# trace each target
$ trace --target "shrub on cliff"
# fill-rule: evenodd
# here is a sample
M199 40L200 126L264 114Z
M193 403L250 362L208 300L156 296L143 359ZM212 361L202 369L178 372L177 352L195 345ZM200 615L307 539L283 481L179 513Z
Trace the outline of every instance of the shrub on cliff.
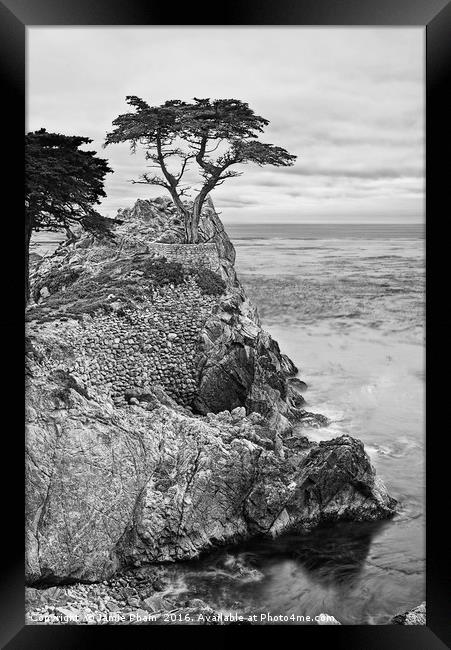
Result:
M226 284L222 278L216 273L207 267L203 267L199 269L190 268L185 270L182 264L176 261L169 261L164 257L160 257L146 262L142 268L144 272L144 278L150 280L153 286L157 287L171 284L176 286L182 284L188 276L192 276L198 286L204 294L215 296L223 294L226 288Z
M215 296L221 295L225 292L226 284L224 281L219 275L208 268L204 268L194 271L194 278L197 284L204 294Z
M35 283L33 290L33 297L36 302L39 298L41 289L46 287L51 295L62 289L62 287L67 287L73 284L79 277L82 271L78 269L68 269L54 268L44 277Z
M164 257L159 257L161 258L153 259L146 263L143 269L145 278L150 280L154 286L162 286L170 284L177 285L182 284L185 278L185 274L181 263L174 261L169 261Z

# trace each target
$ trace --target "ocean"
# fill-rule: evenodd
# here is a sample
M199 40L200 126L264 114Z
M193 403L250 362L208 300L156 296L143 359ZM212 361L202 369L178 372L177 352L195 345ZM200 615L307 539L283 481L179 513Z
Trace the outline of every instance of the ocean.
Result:
M282 224L244 225L225 226L237 250L236 267L240 280L259 310L263 325L300 369L300 377L308 384L306 409L327 415L333 422L328 428L302 430L313 440L324 440L348 433L362 440L378 474L399 503L399 511L392 521L373 523L346 523L325 526L308 535L286 535L274 540L255 540L244 545L217 550L195 562L167 569L175 591L183 596L202 598L218 611L312 617L322 612L334 615L342 624L387 624L393 615L417 605L425 599L425 365L424 361L425 259L424 227L420 225L376 224Z

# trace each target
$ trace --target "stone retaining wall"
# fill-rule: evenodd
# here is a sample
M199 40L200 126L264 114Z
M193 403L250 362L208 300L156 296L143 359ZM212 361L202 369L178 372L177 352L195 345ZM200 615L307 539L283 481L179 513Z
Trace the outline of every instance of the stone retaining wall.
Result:
M127 308L115 313L86 317L82 323L74 323L70 328L62 324L58 341L62 345L67 345L76 352L74 358L50 361L54 369L59 368L68 370L88 388L107 393L117 402L122 402L126 391L159 384L180 404L186 406L191 404L197 389L197 377L196 358L200 343L200 334L206 320L211 314L213 305L217 302L215 298L202 293L194 281L190 280L183 285L166 287L155 293L152 300L147 301L139 308Z
M220 269L221 263L215 243L186 244L160 243L151 242L148 246L149 253L157 257L164 257L169 261L175 261L180 263L186 268L198 268L203 265L214 271Z

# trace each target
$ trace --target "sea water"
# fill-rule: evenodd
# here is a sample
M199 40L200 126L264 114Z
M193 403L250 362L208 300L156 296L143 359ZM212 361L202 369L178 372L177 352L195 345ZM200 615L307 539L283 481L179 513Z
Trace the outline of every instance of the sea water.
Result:
M371 523L343 523L324 526L307 535L286 535L274 540L260 539L235 547L219 549L194 562L169 567L168 574L180 596L203 598L213 607L222 612L232 611L289 616L314 616L326 611L344 624L385 624L396 613L417 605L425 598L425 576L424 491L425 487L424 366L424 291L425 287L424 230L421 225L352 224L227 226L237 252L236 268L242 284L258 308L264 326L301 370L299 376L308 384L306 409L327 415L333 423L327 428L302 430L313 440L326 440L346 432L362 440L378 474L399 503L398 513L391 521Z

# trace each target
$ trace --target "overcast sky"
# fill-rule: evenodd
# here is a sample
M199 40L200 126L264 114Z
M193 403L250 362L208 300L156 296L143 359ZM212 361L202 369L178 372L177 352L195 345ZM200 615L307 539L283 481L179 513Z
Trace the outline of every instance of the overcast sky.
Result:
M107 197L99 208L104 215L115 216L117 209L130 206L135 200L164 194L165 189L131 184L143 170L143 155L131 155L127 144L100 148L115 116L128 111L125 95L136 95L155 105L170 99L190 100L194 97L234 98L246 101L255 112L271 121L260 140L278 145L299 156L293 168L246 166L245 175L228 181L211 194L224 221L271 222L361 221L422 222L424 213L424 28L184 28L28 27L27 131L45 127L48 131L89 136L100 156L108 158L115 173L107 176L106 187Z

